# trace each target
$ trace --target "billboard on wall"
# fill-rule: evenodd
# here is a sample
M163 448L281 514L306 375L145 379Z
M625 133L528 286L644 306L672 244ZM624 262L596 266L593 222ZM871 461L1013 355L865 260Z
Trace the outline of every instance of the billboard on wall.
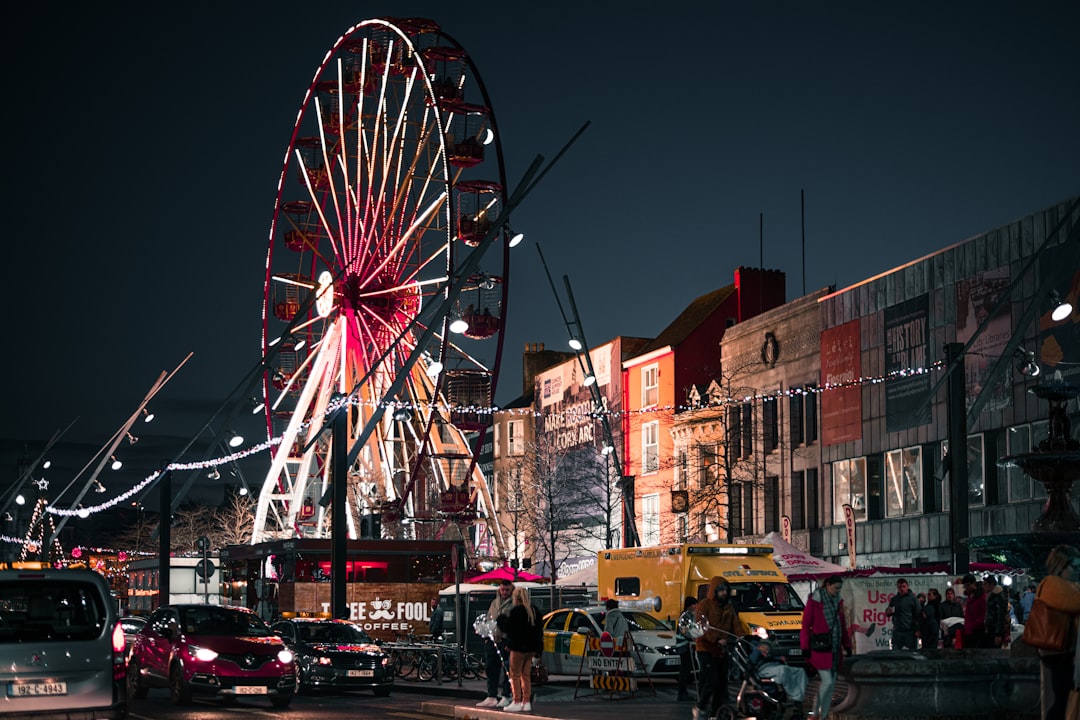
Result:
M993 312L1009 286L1008 268L1000 268L956 282L956 341L965 345L974 338L972 345L966 350L964 360L967 409L970 409L986 384L992 384L983 411L999 409L1010 405L1011 398L1008 374L1000 373L991 378L991 370L996 361L1004 352L1012 336L1010 305L1005 301Z
M905 373L916 370L925 370L928 366L929 328L929 296L925 294L885 309L884 314L885 346L885 370L888 377L885 388L886 396L886 432L894 432L930 423L930 404L925 402L931 383L929 374L910 375Z
M1060 371L1064 379L1074 382L1080 375L1080 302L1080 270L1075 270L1065 277L1069 284L1055 287L1061 300L1069 302L1073 309L1068 317L1056 322L1051 317L1052 306L1046 305L1046 311L1039 319L1039 362L1047 372ZM1064 245L1047 249L1040 261L1040 276L1044 284L1053 283L1061 268L1076 267L1075 251L1070 254Z
M854 320L842 325L827 329L821 334L821 381L822 385L821 410L822 441L825 446L861 439L862 421L861 387L856 382L861 376L860 343L860 320Z
M538 374L535 379L535 392L539 413L536 422L536 440L540 451L557 458L561 466L571 468L576 477L595 485L596 498L606 496L608 477L607 457L599 452L604 442L602 424L594 412L591 389L583 384L584 373L576 357ZM608 413L618 412L621 408L621 341L617 339L590 351L590 357L596 378L596 385ZM583 506L581 521L591 525L603 522L596 511L597 507ZM621 429L618 420L608 419L617 446L621 446ZM584 488L583 492L593 495L593 488Z

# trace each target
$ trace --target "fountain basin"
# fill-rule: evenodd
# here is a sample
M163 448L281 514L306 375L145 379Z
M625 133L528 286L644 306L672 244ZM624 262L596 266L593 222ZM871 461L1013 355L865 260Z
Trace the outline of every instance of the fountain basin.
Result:
M882 720L893 718L908 720L950 720L962 718L983 718L997 720L1037 720L1040 715L1040 670L1038 657L1012 657L998 650L939 650L926 652L894 651L875 652L847 659L843 673L849 689L845 699L830 712L830 720Z

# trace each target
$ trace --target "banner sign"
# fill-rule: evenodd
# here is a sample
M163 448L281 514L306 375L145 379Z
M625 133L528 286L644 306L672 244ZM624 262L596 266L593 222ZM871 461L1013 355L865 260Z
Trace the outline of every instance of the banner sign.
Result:
M996 360L1002 355L1012 336L1010 304L1005 302L991 318L990 314L1009 285L1008 268L999 268L956 283L956 341L965 344L974 337L974 341L964 356L967 408L971 407L985 384L991 383L989 398L982 408L983 412L1004 408L1011 404L1009 373L1000 373L995 377L990 377L990 372Z
M822 443L827 446L861 439L862 419L862 390L857 381L861 378L860 341L860 320L854 320L842 325L825 330L821 336L821 383L823 390L821 397L821 413Z
M930 423L930 403L925 401L931 385L930 374L907 375L905 371L924 370L929 366L928 350L929 344L929 299L927 293L885 309L884 314L885 348L885 371L889 378L885 384L886 400L886 432L895 432Z

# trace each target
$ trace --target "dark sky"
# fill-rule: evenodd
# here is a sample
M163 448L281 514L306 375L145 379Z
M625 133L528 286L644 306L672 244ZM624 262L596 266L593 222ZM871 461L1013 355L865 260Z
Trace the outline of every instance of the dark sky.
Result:
M487 84L503 139L512 186L537 153L551 158L586 120L592 126L513 217L529 237L514 255L504 368L497 400L503 404L520 394L520 350L529 341L564 350L566 334L534 248L540 242L556 280L569 273L588 339L594 346L618 335L654 336L696 296L731 282L735 267L759 265L759 213L764 213L764 265L787 272L789 299L830 284L843 287L1074 195L1080 190L1080 55L1076 43L1078 3L703 3L678 0L666 3L258 2L25 4L20 22L5 23L7 160L6 287L9 343L2 363L7 384L0 420L0 492L6 493L20 455L35 457L53 432L79 418L57 450L51 490L64 486L131 413L157 376L193 352L193 358L153 403L161 419L145 427L124 471L102 475L112 497L182 450L258 359L263 269L277 177L296 113L313 71L335 39L357 21L378 16L432 17L470 52ZM805 287L800 242L800 189L806 192ZM215 501L222 486L202 479L197 497ZM187 458L202 458L208 436L203 434ZM255 485L263 457L246 465ZM243 430L256 435L259 427L243 416Z

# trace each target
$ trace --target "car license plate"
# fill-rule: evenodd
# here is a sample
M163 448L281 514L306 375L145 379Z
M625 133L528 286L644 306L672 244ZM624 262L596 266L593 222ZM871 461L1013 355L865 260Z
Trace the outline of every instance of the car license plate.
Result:
M796 648L789 651L789 655L794 656L800 656L803 654L801 648Z
M66 682L32 682L22 683L10 682L7 693L9 697L21 697L67 695Z
M263 695L267 694L267 688L264 686L236 686L235 691L237 695Z
M347 677L374 677L374 671L372 670L347 670Z

